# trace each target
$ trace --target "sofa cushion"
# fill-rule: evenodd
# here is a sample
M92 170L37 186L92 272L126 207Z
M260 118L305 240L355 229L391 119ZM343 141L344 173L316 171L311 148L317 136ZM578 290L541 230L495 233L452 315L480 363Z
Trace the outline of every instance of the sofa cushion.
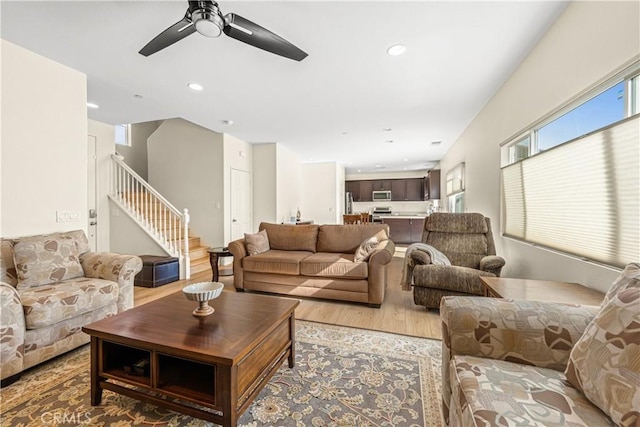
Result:
M612 418L617 424L626 426L640 425L640 287L630 287L621 290L606 303L588 326L583 335L573 347L565 373L569 382L584 393L587 398Z
M382 231L388 240L388 225L384 224L355 224L351 225L322 225L319 227L317 248L317 252L342 253L354 254L356 250L363 241L373 236Z
M255 255L264 252L268 251L270 248L269 243L268 236L265 230L261 230L260 232L253 234L244 233L246 249L249 255Z
M365 262L354 262L354 254L343 254L318 252L302 260L300 264L300 274L306 276L329 277L351 278L358 279L367 279L368 275L368 264Z
M569 385L561 372L547 368L540 368L521 364L478 357L457 355L452 358L449 372L452 386L450 426L544 426L548 427L573 426L607 426L614 425L609 418L587 400L583 394Z
M304 251L287 251L271 249L272 250L243 258L242 261L243 270L251 272L270 273L296 275L300 275L300 262L312 254L312 252Z
M108 280L87 278L83 277L69 280L53 285L28 288L19 291L25 315L26 329L33 329L53 324L96 309L117 302L119 290L118 284Z
M278 250L301 251L316 252L316 245L318 234L318 225L305 225L279 224L263 223L259 225L259 230L266 230L268 237L270 248Z
M18 279L17 289L47 285L53 283L84 276L84 272L79 259L80 251L75 239L71 236L59 233L46 236L37 236L21 238L14 246L14 258Z

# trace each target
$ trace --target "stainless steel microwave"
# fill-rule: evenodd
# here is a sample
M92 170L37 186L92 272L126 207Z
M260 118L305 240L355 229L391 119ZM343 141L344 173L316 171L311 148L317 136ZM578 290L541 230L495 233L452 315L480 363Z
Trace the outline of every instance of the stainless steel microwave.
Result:
M391 191L373 191L372 194L372 200L375 201L390 201L391 199Z

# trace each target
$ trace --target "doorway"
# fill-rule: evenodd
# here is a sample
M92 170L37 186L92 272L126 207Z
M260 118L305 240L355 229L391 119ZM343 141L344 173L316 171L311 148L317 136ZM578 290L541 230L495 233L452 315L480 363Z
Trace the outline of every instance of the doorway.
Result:
M87 161L87 205L88 213L87 236L91 250L92 251L97 251L98 240L97 237L97 167L97 137L89 134L88 138Z
M244 237L244 233L251 233L252 209L251 176L250 172L235 169L231 168L231 229L230 231L231 241Z

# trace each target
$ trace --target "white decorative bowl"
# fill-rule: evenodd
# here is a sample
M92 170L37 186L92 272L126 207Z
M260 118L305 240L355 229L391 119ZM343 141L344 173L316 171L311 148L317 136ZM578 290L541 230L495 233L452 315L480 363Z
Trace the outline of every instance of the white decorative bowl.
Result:
M217 298L221 293L224 287L223 283L217 282L202 282L188 285L183 288L183 293L188 300L199 302L199 307L194 310L192 314L198 317L208 316L214 312L214 309L208 305L208 301Z

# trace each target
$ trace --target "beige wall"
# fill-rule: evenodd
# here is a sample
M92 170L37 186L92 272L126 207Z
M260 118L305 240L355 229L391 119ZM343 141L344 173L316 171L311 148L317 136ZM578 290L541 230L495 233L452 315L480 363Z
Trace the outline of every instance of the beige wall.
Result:
M474 119L441 161L443 192L446 172L460 162L466 162L466 211L483 213L492 219L498 252L507 259L504 276L559 280L583 283L597 289L605 290L619 273L615 270L599 266L515 241L500 237L500 144L540 118L608 76L640 54L640 4L636 2L572 2L503 86Z
M299 155L279 144L276 144L277 148L276 155L276 166L277 184L276 195L277 199L276 212L276 218L280 221L284 220L296 215L298 208L302 209L302 192L303 186L302 169L302 165Z
M172 119L164 121L148 139L148 182L180 211L187 207L191 218L190 227L196 235L201 237L203 246L221 246L224 241L224 210L216 206L222 206L224 200L223 175L223 135L199 126L182 119Z
M301 208L302 219L309 219L313 220L318 224L335 224L342 223L342 214L344 211L344 203L342 195L344 195L344 167L334 162L324 162L320 163L306 163L302 165L303 180L304 184L303 201Z
M277 177L276 170L277 166L276 157L277 144L273 143L266 143L253 145L253 207L254 211L253 220L253 232L257 231L259 226L260 222L266 222L277 223L283 220L277 217L277 197L276 193L277 183Z
M1 211L0 235L8 237L87 228L87 138L86 75L2 40L1 49L2 60L1 157ZM57 222L55 213L60 210L78 212L78 219L70 222Z
M160 125L161 121L153 121L149 122L131 124L131 146L116 145L116 151L124 157L124 162L145 180L148 180L148 166L147 147L148 139Z

